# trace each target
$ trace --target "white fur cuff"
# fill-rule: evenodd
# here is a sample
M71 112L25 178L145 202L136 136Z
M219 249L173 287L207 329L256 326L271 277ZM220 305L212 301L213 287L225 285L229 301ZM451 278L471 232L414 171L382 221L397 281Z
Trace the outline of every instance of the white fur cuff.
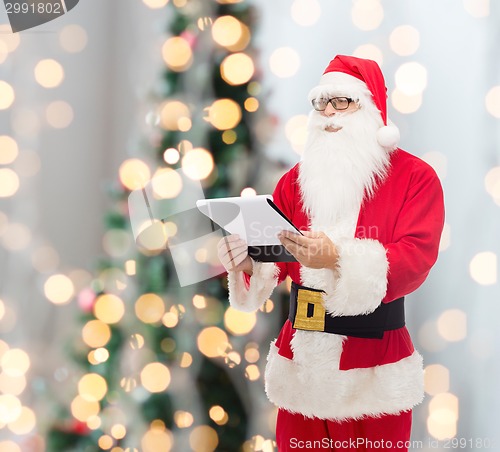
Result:
M231 306L241 311L247 312L251 312L260 308L271 295L278 282L278 277L279 267L273 263L265 263L253 261L253 273L250 279L250 287L247 289L242 271L232 271L228 272L228 278L229 300Z
M342 239L336 243L339 255L337 274L329 280L333 282L327 288L324 296L325 306L330 313L337 316L348 315L361 315L371 313L379 306L387 291L387 284L388 262L384 246L378 240L353 238L355 239Z

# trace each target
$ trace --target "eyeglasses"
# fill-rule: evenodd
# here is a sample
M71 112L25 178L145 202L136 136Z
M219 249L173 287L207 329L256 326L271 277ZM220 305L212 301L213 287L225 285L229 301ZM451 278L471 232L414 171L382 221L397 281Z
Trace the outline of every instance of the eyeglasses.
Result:
M351 102L354 102L353 99L346 97L333 97L335 98L328 99L320 98L312 100L312 104L313 108L317 111L324 111L327 107L329 102L335 110L340 111L348 109Z

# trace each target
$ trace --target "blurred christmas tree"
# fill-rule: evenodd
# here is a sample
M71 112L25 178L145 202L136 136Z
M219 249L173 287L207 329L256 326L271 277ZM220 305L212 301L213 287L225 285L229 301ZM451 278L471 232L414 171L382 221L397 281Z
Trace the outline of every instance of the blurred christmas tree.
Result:
M170 450L227 451L274 450L272 442L272 410L263 398L262 377L263 358L258 343L266 343L277 332L264 327L279 317L270 300L261 313L241 314L228 307L225 274L182 288L169 251L158 252L147 246L138 250L131 244L127 200L131 190L145 187L147 182L180 170L201 183L207 198L255 194L253 186L259 169L257 154L259 130L267 120L257 98L260 90L255 50L251 43L256 11L243 0L175 0L169 6L169 35L161 50L166 66L161 82L151 97L152 109L146 120L155 127L142 154L123 163L120 168L120 188L113 191L114 209L107 217L107 231L103 242L110 258L101 262L92 286L79 294L83 328L71 353L84 370L70 407L60 409L57 422L49 430L46 450L55 452L95 450L161 452ZM160 224L166 241L184 231L174 220ZM168 178L162 190L166 198L176 195L176 178ZM197 260L213 267L219 264L210 256L196 255ZM257 316L264 328L256 329Z

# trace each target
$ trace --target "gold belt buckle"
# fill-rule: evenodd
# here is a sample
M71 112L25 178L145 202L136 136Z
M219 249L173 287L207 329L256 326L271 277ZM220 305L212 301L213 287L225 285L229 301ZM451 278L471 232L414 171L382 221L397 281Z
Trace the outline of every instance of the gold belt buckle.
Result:
M322 292L308 291L309 290L298 289L297 300L297 309L293 327L299 329L313 331L319 331L323 332L325 328L325 314L326 312L323 303ZM308 318L308 305L313 304L313 315Z

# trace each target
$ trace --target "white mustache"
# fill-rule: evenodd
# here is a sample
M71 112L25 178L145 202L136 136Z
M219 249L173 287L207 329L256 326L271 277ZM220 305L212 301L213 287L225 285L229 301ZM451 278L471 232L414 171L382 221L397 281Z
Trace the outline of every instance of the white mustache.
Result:
M328 117L324 117L320 115L315 115L313 114L310 118L310 126L317 129L324 130L332 127L341 129L342 128L349 125L351 122L350 118L348 118L348 115L336 113L334 116Z

